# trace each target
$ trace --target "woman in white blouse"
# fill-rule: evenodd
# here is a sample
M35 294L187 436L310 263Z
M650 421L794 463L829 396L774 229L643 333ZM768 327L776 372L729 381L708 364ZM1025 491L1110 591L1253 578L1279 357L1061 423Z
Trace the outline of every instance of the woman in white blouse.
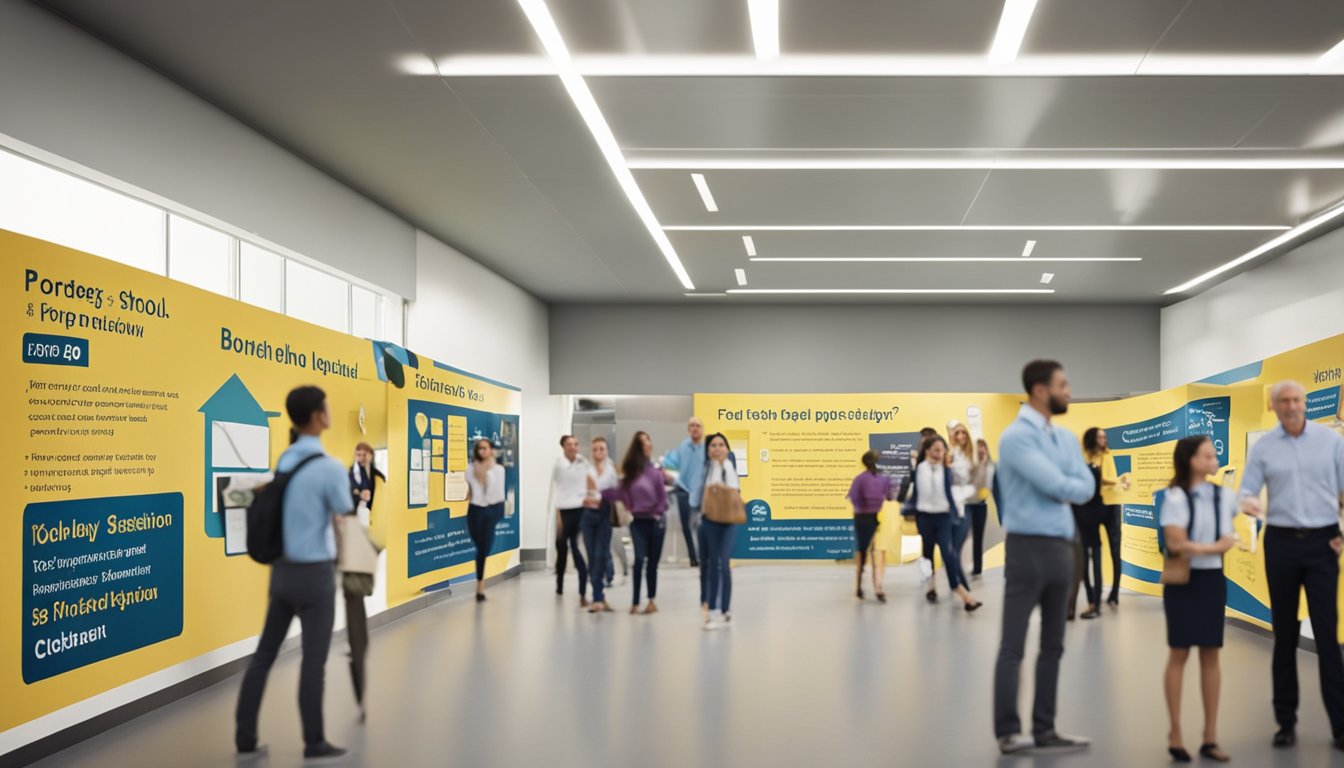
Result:
M620 482L614 463L609 456L609 447L605 437L597 436L592 439L590 449L590 466L588 472L588 495L580 525L585 550L588 554L588 570L593 591L593 601L587 611L591 613L607 612L611 610L605 599L606 576L611 567L611 540L613 533L613 503L604 500L601 492L618 486Z
M737 526L730 523L719 523L703 518L699 526L702 549L700 561L701 573L701 598L704 630L712 630L731 625L730 605L732 588L732 578L730 562L734 545ZM704 490L715 486L724 486L736 490L740 489L740 481L727 439L722 433L716 433L706 440L706 469ZM703 489L701 498L694 500L693 506L703 505Z
M505 468L495 462L494 447L488 439L478 439L473 446L473 461L467 474L469 491L467 523L469 535L476 549L476 602L485 602L485 564L494 542L496 528L503 516L505 496Z
M966 612L975 611L983 605L972 597L959 558L952 548L954 522L964 515L964 510L953 495L954 484L951 467L947 463L947 445L940 436L934 436L925 442L916 472L911 499L907 502L914 510L918 527L925 541L935 541L942 554L951 590L963 601ZM937 602L935 582L931 579L926 599L930 602Z

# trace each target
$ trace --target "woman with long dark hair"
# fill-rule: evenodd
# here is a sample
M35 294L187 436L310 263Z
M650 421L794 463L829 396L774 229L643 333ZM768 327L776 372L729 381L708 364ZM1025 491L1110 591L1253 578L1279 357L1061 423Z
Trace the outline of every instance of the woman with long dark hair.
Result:
M474 441L472 452L472 462L468 472L467 480L469 489L467 522L468 532L476 550L475 564L476 572L476 602L485 602L485 565L494 542L496 529L504 514L505 490L505 468L496 462L494 447L488 438Z
M652 461L653 449L650 435L640 430L634 436L622 462L621 484L601 492L605 500L622 502L632 515L630 530L635 552L632 605L629 613L640 613L641 578L647 569L648 604L643 610L644 615L656 613L657 570L666 532L665 515L668 505L663 473Z
M1169 650L1164 686L1170 717L1169 752L1175 761L1187 762L1191 759L1183 744L1180 713L1183 670L1192 647L1199 647L1204 716L1203 744L1199 755L1224 763L1230 758L1216 745L1217 710L1221 678L1218 653L1224 642L1224 618L1227 590L1223 569L1223 554L1235 545L1236 537L1232 522L1235 490L1218 488L1205 479L1220 468L1210 437L1198 436L1180 439L1174 451L1175 475L1162 504L1160 518L1167 556L1189 558L1189 583L1165 585L1163 598Z
M737 528L735 524L715 521L705 517L701 519L699 532L701 544L700 558L702 594L703 629L712 630L731 625L730 605L732 593L731 559ZM717 486L736 490L740 490L740 480L727 437L720 432L706 438L705 480L700 490L700 498L693 500L693 506L703 509L704 496Z
M1081 544L1082 557L1079 564L1088 607L1080 616L1084 619L1094 619L1100 617L1102 563L1101 559L1102 547L1101 532L1107 511L1102 499L1102 463L1094 458L1098 455L1098 435L1105 435L1099 427L1092 427L1085 432L1083 439L1084 454L1095 481L1095 490L1091 499L1084 504L1072 506L1078 538ZM1074 603L1069 606L1070 618L1074 612Z
M863 600L863 571L879 527L879 515L885 502L893 497L893 489L890 477L879 472L877 451L870 450L863 454L861 461L866 469L853 479L847 497L853 506L855 538L856 572L856 598ZM882 552L873 550L872 580L875 596L879 602L887 602L883 586L883 571Z
M975 611L983 605L972 597L958 556L953 550L953 517L964 514L952 493L952 470L947 464L947 443L939 436L934 436L924 443L922 451L923 457L917 467L911 503L916 512L916 520L922 535L929 541L935 542L941 552L951 589L963 601L966 612ZM937 602L936 581L931 579L926 597L931 602Z
M1120 545L1121 539L1122 518L1120 492L1128 488L1128 477L1118 478L1114 460L1110 454L1107 434L1104 429L1096 428L1084 434L1084 452L1087 463L1098 473L1099 481L1101 526L1105 529L1112 568L1112 581L1107 603L1113 608L1118 608L1122 565Z

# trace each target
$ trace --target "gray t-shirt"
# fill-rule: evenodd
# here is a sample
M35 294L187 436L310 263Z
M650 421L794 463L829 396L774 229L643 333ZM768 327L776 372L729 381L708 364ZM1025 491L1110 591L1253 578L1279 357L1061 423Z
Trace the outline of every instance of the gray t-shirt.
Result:
M1196 517L1190 539L1196 543L1207 544L1215 543L1214 485L1203 481L1192 489ZM1189 525L1190 508L1185 491L1177 486L1167 489L1160 515L1160 523L1163 527L1174 526L1186 529ZM1221 536L1235 535L1232 520L1236 494L1225 488L1220 490ZM1191 569L1222 569L1222 555L1210 554L1191 557Z

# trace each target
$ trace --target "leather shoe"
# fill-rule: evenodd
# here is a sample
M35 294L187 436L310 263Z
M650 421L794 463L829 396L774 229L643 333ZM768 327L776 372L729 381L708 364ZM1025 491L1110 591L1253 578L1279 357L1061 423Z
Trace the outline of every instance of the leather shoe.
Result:
M1291 728L1282 728L1273 736L1272 745L1277 748L1283 748L1295 745L1296 741L1295 731Z

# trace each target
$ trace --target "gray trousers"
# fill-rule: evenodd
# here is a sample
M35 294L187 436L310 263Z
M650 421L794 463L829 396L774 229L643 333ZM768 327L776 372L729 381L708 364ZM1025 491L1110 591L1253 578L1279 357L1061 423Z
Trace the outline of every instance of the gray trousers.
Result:
M1036 665L1035 701L1033 711L1032 734L1037 737L1054 733L1059 665L1064 650L1067 604L1073 581L1075 553L1073 541L1059 538L1010 534L1006 537L1005 590L1001 644L996 664L994 686L994 725L996 738L1022 733L1018 710L1019 681L1030 617L1038 605L1041 610L1040 649Z

